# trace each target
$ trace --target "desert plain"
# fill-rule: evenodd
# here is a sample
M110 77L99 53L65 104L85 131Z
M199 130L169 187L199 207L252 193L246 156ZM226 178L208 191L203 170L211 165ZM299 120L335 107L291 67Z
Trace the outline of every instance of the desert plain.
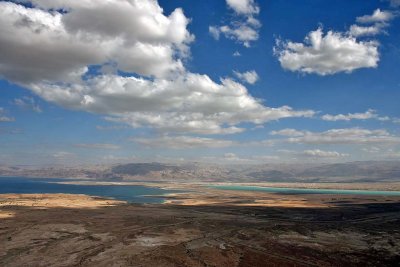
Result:
M0 194L0 266L139 266L143 267L166 266L224 266L228 267L287 266L396 266L400 261L400 197L388 196L322 195L317 194L287 195L263 192L231 191L194 186L193 191L168 195L164 204L132 204L121 201L84 195L58 194Z

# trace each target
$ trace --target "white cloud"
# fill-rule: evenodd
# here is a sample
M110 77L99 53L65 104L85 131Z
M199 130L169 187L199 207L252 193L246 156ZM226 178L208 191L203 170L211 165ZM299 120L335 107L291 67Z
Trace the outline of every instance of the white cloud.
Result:
M318 149L313 149L315 150L305 150L300 154L307 157L324 158L333 158L346 157L350 155L348 154L341 153L334 151L326 151Z
M225 25L217 27L218 26L211 26L209 27L209 31L213 38L217 40L219 40L220 36L220 34L224 34L225 37L230 39L235 40L242 44L246 47L251 47L250 42L258 40L259 37L257 29L256 29L245 24L241 24L236 26L231 26Z
M224 34L227 38L229 38L233 40L237 40L238 42L243 44L246 47L250 47L250 42L258 40L259 36L257 30L250 26L245 24L241 24L235 27L225 25L220 27L219 26L219 31Z
M351 25L349 32L349 34L355 37L366 36L372 36L377 35L383 32L383 28L387 25L383 24L374 24L376 25L368 26L363 26L355 25Z
M235 51L233 54L234 57L240 57L241 55L242 54L238 51Z
M370 146L372 147L368 147L362 148L362 152L363 151L367 153L371 153L373 154L378 153L382 150L380 148L375 146Z
M120 147L116 145L112 144L100 143L89 143L87 144L84 143L80 144L76 144L74 145L75 147L91 149L113 149L111 150L119 149Z
M243 15L251 15L258 14L260 10L258 6L254 0L226 0L227 5L232 9L233 9L235 13Z
M224 156L226 158L237 158L237 155L234 153L225 153Z
M351 35L355 37L370 36L379 35L377 34L386 33L384 29L389 26L389 21L393 19L396 15L396 13L389 11L381 11L380 9L376 9L372 15L366 15L359 17L357 17L356 22L363 24L373 24L367 26L351 25L351 26L348 32Z
M289 130L296 134L290 135L292 136L284 140L282 140L290 143L307 144L395 144L400 143L400 136L393 135L382 129L375 130L371 130L360 128L347 128L343 129L333 129L322 132L300 131L293 129L285 129L285 132L271 132L271 134L278 135L288 136Z
M203 157L199 160L204 162L213 163L217 162L220 164L241 164L239 163L248 164L258 164L268 162L275 162L281 159L280 158L279 156L267 155L257 155L248 157L244 156L241 156L234 153L226 153L221 156L213 156Z
M246 157L244 156L239 156L234 153L225 153L222 158L219 159L223 161L250 163L256 164L258 163L269 162L273 162L279 160L280 158L279 156L267 155L258 155Z
M242 85L229 79L224 79L218 84L205 75L187 73L174 80L156 79L152 81L143 78L127 77L112 75L103 75L87 80L85 84L55 84L41 83L30 86L33 91L47 100L58 104L67 108L83 110L108 115L107 119L111 121L123 122L135 127L149 126L162 131L189 132L207 134L236 133L244 130L234 126L244 121L260 124L269 121L290 117L310 117L314 115L312 110L297 111L285 106L277 108L264 107L260 102L249 95L246 88Z
M219 40L221 33L227 38L234 40L242 44L246 47L250 47L252 42L258 40L259 36L258 31L261 26L260 21L253 16L258 15L260 10L257 4L254 0L227 0L227 5L235 12L235 16L233 21L231 21L229 25L215 26L209 26L209 32L214 39Z
M4 115L0 116L0 122L11 122L15 121L15 119L11 117L3 116Z
M374 41L358 41L355 37L346 35L339 32L328 31L324 36L322 29L318 28L317 30L310 32L303 43L298 43L290 41L285 42L278 40L277 45L274 49L274 53L278 58L283 68L292 71L296 71L304 73L315 73L321 75L328 75L343 72L349 73L360 68L376 68L379 60L378 46L378 42Z
M235 142L228 140L217 139L188 136L165 136L167 135L156 138L132 138L131 140L141 145L148 147L170 148L175 149L187 149L204 147L213 148L227 147L231 146L235 144Z
M237 77L244 82L248 83L249 84L255 84L259 79L259 77L256 71L254 70L250 70L252 71L247 71L242 73L235 71L234 72L234 73L236 76Z
M377 114L375 110L371 109L370 109L363 113L353 113L343 114L333 115L327 114L320 117L324 120L329 121L338 121L342 120L344 121L348 121L356 119L360 120L375 119L382 121L387 121L391 119L388 117L381 117Z
M220 36L220 31L218 27L214 26L209 26L209 32L211 35L215 40L219 40Z
M12 122L16 120L12 117L6 116L5 112L6 114L6 112L4 108L0 107L0 122Z
M389 11L381 11L379 8L375 10L372 15L366 15L359 17L357 17L356 21L359 23L365 23L363 24L382 22L387 22L394 18L395 15L391 12Z
M271 135L289 136L291 137L298 136L302 136L304 135L304 131L301 131L293 129L287 128L288 129L284 129L276 131L271 131Z
M31 110L37 113L41 113L42 111L41 107L36 103L33 97L29 97L25 96L26 97L18 98L14 99L14 104L19 107L24 109Z
M182 10L178 8L167 17L157 2L148 0L142 1L101 1L87 0L79 1L34 1L33 4L39 8L29 8L10 2L0 2L0 63L0 74L12 81L23 83L44 80L79 81L90 65L101 65L112 61L117 65L118 69L126 72L149 76L164 77L183 69L182 62L176 55L182 55L188 52L187 45L193 40L193 36L187 31L186 27L189 21L184 15ZM64 7L65 13L53 11ZM49 6L54 9L48 11Z

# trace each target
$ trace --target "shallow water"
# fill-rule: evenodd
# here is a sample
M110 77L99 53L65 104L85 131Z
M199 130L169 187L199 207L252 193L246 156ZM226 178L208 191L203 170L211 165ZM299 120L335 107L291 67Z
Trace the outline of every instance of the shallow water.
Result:
M334 194L357 195L369 195L390 196L400 196L400 191L387 191L365 190L352 190L330 189L318 189L294 188L270 187L252 186L230 185L218 185L214 186L209 186L212 188L226 190L232 190L255 191L260 191L273 193L290 194Z
M176 190L167 190L154 187L150 187L137 185L85 185L63 184L54 183L54 182L71 181L74 181L70 179L29 178L20 177L0 177L0 193L24 193L28 194L53 193L80 194L110 198L127 201L131 203L163 203L164 199L160 195L176 192Z

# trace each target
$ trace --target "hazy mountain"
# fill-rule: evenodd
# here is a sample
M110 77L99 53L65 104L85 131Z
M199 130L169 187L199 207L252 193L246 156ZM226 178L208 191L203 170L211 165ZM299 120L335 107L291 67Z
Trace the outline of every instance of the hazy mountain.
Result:
M253 165L239 165L231 166L199 163L181 164L145 163L135 163L111 165L107 166L103 165L72 167L65 167L59 166L43 168L35 168L27 166L0 166L0 175L5 176L57 177L85 178L89 179L114 181L127 180L136 180L179 181L185 182L188 181L210 182L214 181L251 182L352 182L361 181L368 182L391 181L400 181L400 162L396 161L369 161L365 162L357 162L326 164L275 164Z

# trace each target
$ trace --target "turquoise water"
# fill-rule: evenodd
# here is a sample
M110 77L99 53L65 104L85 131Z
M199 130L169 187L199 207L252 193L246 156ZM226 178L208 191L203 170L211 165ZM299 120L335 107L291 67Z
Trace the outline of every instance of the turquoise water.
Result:
M227 185L219 185L215 186L209 186L212 188L226 190L232 190L255 191L260 191L273 193L290 194L335 194L358 195L370 195L391 196L400 196L400 191L387 191L365 190L350 190L328 189L316 189L294 188L270 187L253 186Z
M0 177L0 193L22 193L31 194L52 193L83 194L127 201L131 203L163 203L164 199L160 195L169 193L178 192L173 190L168 190L152 187L133 185L85 185L63 184L54 183L54 182L71 181L71 179L56 179L13 177Z

